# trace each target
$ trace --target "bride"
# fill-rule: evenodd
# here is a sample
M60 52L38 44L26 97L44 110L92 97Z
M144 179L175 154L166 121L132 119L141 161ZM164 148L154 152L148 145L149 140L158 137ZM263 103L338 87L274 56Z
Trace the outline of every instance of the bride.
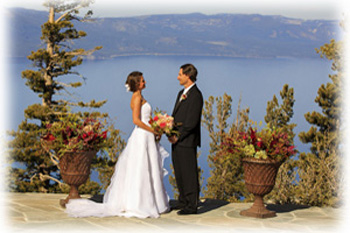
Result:
M163 167L163 160L170 155L154 140L161 137L150 126L148 122L152 111L150 104L142 97L142 90L146 87L146 83L141 72L135 71L130 73L127 79L126 84L127 89L133 92L130 105L132 112L132 116L135 127L129 139L125 148L119 157L109 186L107 189L103 199L103 203L97 203L87 199L72 199L66 206L66 213L72 217L83 217L94 216L98 217L117 216L144 218L158 218L161 213L169 212L169 198L164 188L163 179L167 172Z

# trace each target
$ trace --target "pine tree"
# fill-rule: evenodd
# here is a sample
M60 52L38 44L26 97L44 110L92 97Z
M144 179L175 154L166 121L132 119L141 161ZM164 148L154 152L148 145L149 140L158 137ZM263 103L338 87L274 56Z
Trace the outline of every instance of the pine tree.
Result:
M276 96L274 95L272 100L267 102L267 107L266 111L265 122L272 128L282 128L288 133L290 137L294 139L295 135L293 130L297 125L290 122L294 114L293 107L295 102L294 95L294 88L289 88L288 84L285 84L280 94L282 100L282 104L280 104ZM296 187L295 185L296 175L296 169L297 163L294 158L290 158L282 164L277 175L276 180L275 186L271 193L266 196L266 198L280 204L289 203L294 203L294 195Z
M339 137L338 137L340 125L342 90L343 82L342 84L343 69L342 50L343 46L341 41L337 42L332 38L331 42L320 47L320 49L316 49L317 53L320 53L322 58L325 57L329 60L332 60L332 65L331 69L336 73L328 75L331 80L332 81L322 85L318 90L318 95L315 100L319 107L321 108L322 112L313 111L312 113L306 113L305 118L312 126L308 132L301 132L299 135L300 140L304 143L311 143L311 152L316 155L318 154L317 146L317 142L324 142L325 133L329 134L327 138L331 139L331 144L336 147L339 143ZM325 148L321 148L321 150Z
M58 158L52 153L48 153L43 150L40 141L44 127L44 122L52 122L57 121L58 117L70 113L72 108L100 108L107 100L97 102L93 100L87 103L71 101L69 98L63 99L54 98L64 92L71 98L70 89L82 86L82 82L64 82L64 80L73 79L73 75L83 78L74 68L83 63L83 56L91 55L95 51L103 47L96 47L90 50L76 49L71 49L72 41L85 37L86 33L75 28L72 21L77 20L83 22L91 18L92 12L88 11L84 18L78 17L79 9L89 6L92 1L73 1L67 2L59 0L45 2L49 10L48 21L41 26L42 32L41 40L47 46L36 51L32 51L28 58L37 70L26 70L22 72L22 78L26 79L26 85L39 96L41 102L27 107L24 112L25 119L18 127L17 131L9 132L14 139L9 143L10 155L10 161L20 166L10 168L10 190L24 192L38 191L43 192L57 192L64 191L58 170ZM109 149L105 153L95 160L94 164L102 165L106 169L101 168L100 174L107 173L116 161L116 156L124 145L117 130L111 124L110 129ZM101 188L97 183L89 182L81 188L87 192L94 193L98 192ZM98 112L74 112L81 117L89 115L105 118L109 115ZM111 157L107 157L110 152Z
M246 200L250 200L250 196L244 185L243 174L243 169L240 156L222 149L221 150L221 145L224 139L234 134L247 128L249 117L249 109L240 109L241 99L239 103L236 120L231 124L227 123L232 114L232 98L225 93L222 97L209 97L208 101L205 101L205 107L203 111L203 125L207 128L211 140L210 145L210 153L208 156L209 167L211 168L211 174L207 181L207 186L205 192L205 197L223 200L233 202L240 202L243 197ZM216 104L217 113L215 117L213 114L213 108Z
M267 106L265 120L265 122L269 124L271 126L269 127L284 128L289 134L290 136L294 138L295 134L293 132L294 127L295 129L296 124L289 124L289 123L292 118L294 114L293 107L295 102L294 95L294 90L293 88L289 88L288 84L284 84L282 91L280 92L280 96L282 100L283 101L281 105L280 105L276 96L274 94L272 101L268 101Z
M299 174L300 180L298 183L298 191L297 195L300 202L304 204L315 205L337 205L341 199L342 191L342 175L340 167L342 157L340 151L341 107L343 80L343 57L343 42L332 39L329 43L322 46L316 50L322 58L324 57L332 61L331 69L334 73L329 75L330 82L321 85L318 91L318 95L315 100L322 112L314 112L305 114L305 119L313 126L306 132L301 132L298 136L303 143L311 143L310 153L300 153Z

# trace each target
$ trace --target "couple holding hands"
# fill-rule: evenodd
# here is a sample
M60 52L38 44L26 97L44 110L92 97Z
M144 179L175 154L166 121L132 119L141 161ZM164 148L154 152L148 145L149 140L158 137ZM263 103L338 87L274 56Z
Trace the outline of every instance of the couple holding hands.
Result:
M128 140L125 148L119 157L110 183L103 198L103 203L99 203L86 199L72 199L66 206L66 212L73 217L86 217L93 216L97 217L118 216L144 218L158 218L162 213L166 213L174 209L178 209L177 215L197 214L200 188L199 184L197 158L197 148L201 143L200 127L203 104L203 96L196 84L197 70L192 64L186 64L180 67L177 79L184 88L178 94L172 115L174 119L175 130L179 133L168 137L169 142L172 143L172 159L177 187L179 192L178 205L170 208L169 199L164 186L163 179L167 172L163 167L163 161L170 154L157 142L161 135L150 126L149 121L152 114L151 106L142 95L142 90L147 86L142 73L137 71L130 73L126 82L127 89L133 92L130 104L132 112L132 117L135 127Z

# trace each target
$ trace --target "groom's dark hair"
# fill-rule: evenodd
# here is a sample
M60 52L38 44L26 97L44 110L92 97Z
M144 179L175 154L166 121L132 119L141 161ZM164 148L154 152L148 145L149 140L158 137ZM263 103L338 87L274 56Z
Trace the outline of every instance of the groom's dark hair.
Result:
M190 64L185 64L181 66L180 69L182 69L183 74L188 75L192 82L196 82L197 78L196 79L198 72L194 65Z

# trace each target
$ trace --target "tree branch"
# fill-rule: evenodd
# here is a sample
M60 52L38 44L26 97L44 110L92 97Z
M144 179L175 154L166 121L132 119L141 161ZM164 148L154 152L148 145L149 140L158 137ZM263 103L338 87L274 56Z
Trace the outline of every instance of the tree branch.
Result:
M49 151L48 153L49 153L51 161L59 168L57 169L60 169L59 164L59 158L55 155Z
M58 183L60 187L61 188L64 183L57 179L48 175L44 175L41 173L39 173L39 177L41 181L44 181L49 179Z
M71 106L80 106L80 104L79 103L75 103L63 100L61 100L57 102Z
M30 178L30 182L33 183L33 179L38 175L36 174L35 174Z
M64 83L56 81L55 80L56 84L60 85L64 87L73 87L71 86L73 85Z
M60 22L61 20L69 14L76 10L80 9L81 8L83 7L81 6L78 7L73 9L65 13L58 18L55 22L56 23Z

